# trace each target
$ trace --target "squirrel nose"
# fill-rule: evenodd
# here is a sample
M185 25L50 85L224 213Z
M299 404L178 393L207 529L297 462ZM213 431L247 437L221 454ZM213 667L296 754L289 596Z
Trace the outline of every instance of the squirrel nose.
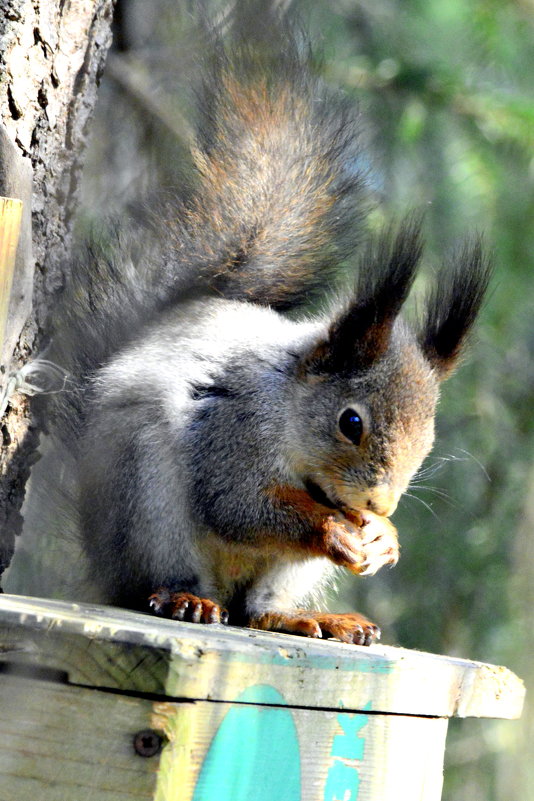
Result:
M401 493L389 484L386 483L370 488L367 493L367 508L378 515L388 517L392 515L396 508L400 499Z

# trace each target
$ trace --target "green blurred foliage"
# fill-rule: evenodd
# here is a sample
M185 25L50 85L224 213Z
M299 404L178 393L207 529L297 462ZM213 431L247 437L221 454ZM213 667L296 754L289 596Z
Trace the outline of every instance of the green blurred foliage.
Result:
M483 231L495 263L494 283L466 364L443 388L434 453L396 514L403 554L397 567L365 580L344 582L334 606L362 608L382 624L385 642L504 664L534 680L534 638L532 622L534 548L530 547L529 486L534 492L534 223L534 3L530 0L307 0L299 8L325 55L323 68L326 79L344 88L361 105L380 219L401 215L409 208L425 209L428 246L426 280L431 280L432 270L468 232ZM179 182L187 135L182 116L187 102L182 90L193 73L198 42L188 42L187 34L195 9L202 5L224 25L225 3L122 0L118 40L122 59L143 91L126 90L115 69L105 81L85 183L86 217L136 199L142 192ZM534 798L534 757L519 740L532 741L532 712L524 724L454 723L451 732L444 798L448 801L527 801ZM156 113L142 97L157 103Z

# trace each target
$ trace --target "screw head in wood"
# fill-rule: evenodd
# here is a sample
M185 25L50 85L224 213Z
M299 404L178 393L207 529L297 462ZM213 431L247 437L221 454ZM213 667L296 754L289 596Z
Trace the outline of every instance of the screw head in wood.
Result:
M135 752L140 756L145 757L152 757L158 754L162 746L162 738L158 733L151 729L146 729L140 731L134 735L133 742Z

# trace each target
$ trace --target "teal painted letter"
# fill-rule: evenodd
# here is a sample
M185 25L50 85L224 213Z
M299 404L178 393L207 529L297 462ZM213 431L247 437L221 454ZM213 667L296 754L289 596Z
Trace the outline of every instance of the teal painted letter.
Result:
M360 731L368 722L368 715L343 713L337 716L337 720L344 733L334 737L331 753L333 757L338 757L348 759L356 759L360 760L363 758L365 739L360 736Z
M352 766L340 761L335 760L328 772L324 796L324 801L356 801L358 796L360 780L358 771Z
M255 685L244 691L227 713L213 739L201 769L192 801L300 801L301 795L300 778L300 755L296 728L290 711L286 706L283 696L270 685Z
M331 756L333 760L328 772L323 801L357 801L360 785L359 764L355 764L363 759L364 753L365 739L360 732L368 722L369 716L361 713L340 713L337 717L337 722L343 733L334 736L331 751Z

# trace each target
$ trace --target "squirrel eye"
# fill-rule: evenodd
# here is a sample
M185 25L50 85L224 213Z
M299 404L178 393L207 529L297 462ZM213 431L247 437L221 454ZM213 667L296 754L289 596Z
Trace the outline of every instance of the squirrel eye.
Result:
M363 422L361 416L353 409L349 407L340 416L338 425L341 433L355 445L359 445L361 441L363 433Z

